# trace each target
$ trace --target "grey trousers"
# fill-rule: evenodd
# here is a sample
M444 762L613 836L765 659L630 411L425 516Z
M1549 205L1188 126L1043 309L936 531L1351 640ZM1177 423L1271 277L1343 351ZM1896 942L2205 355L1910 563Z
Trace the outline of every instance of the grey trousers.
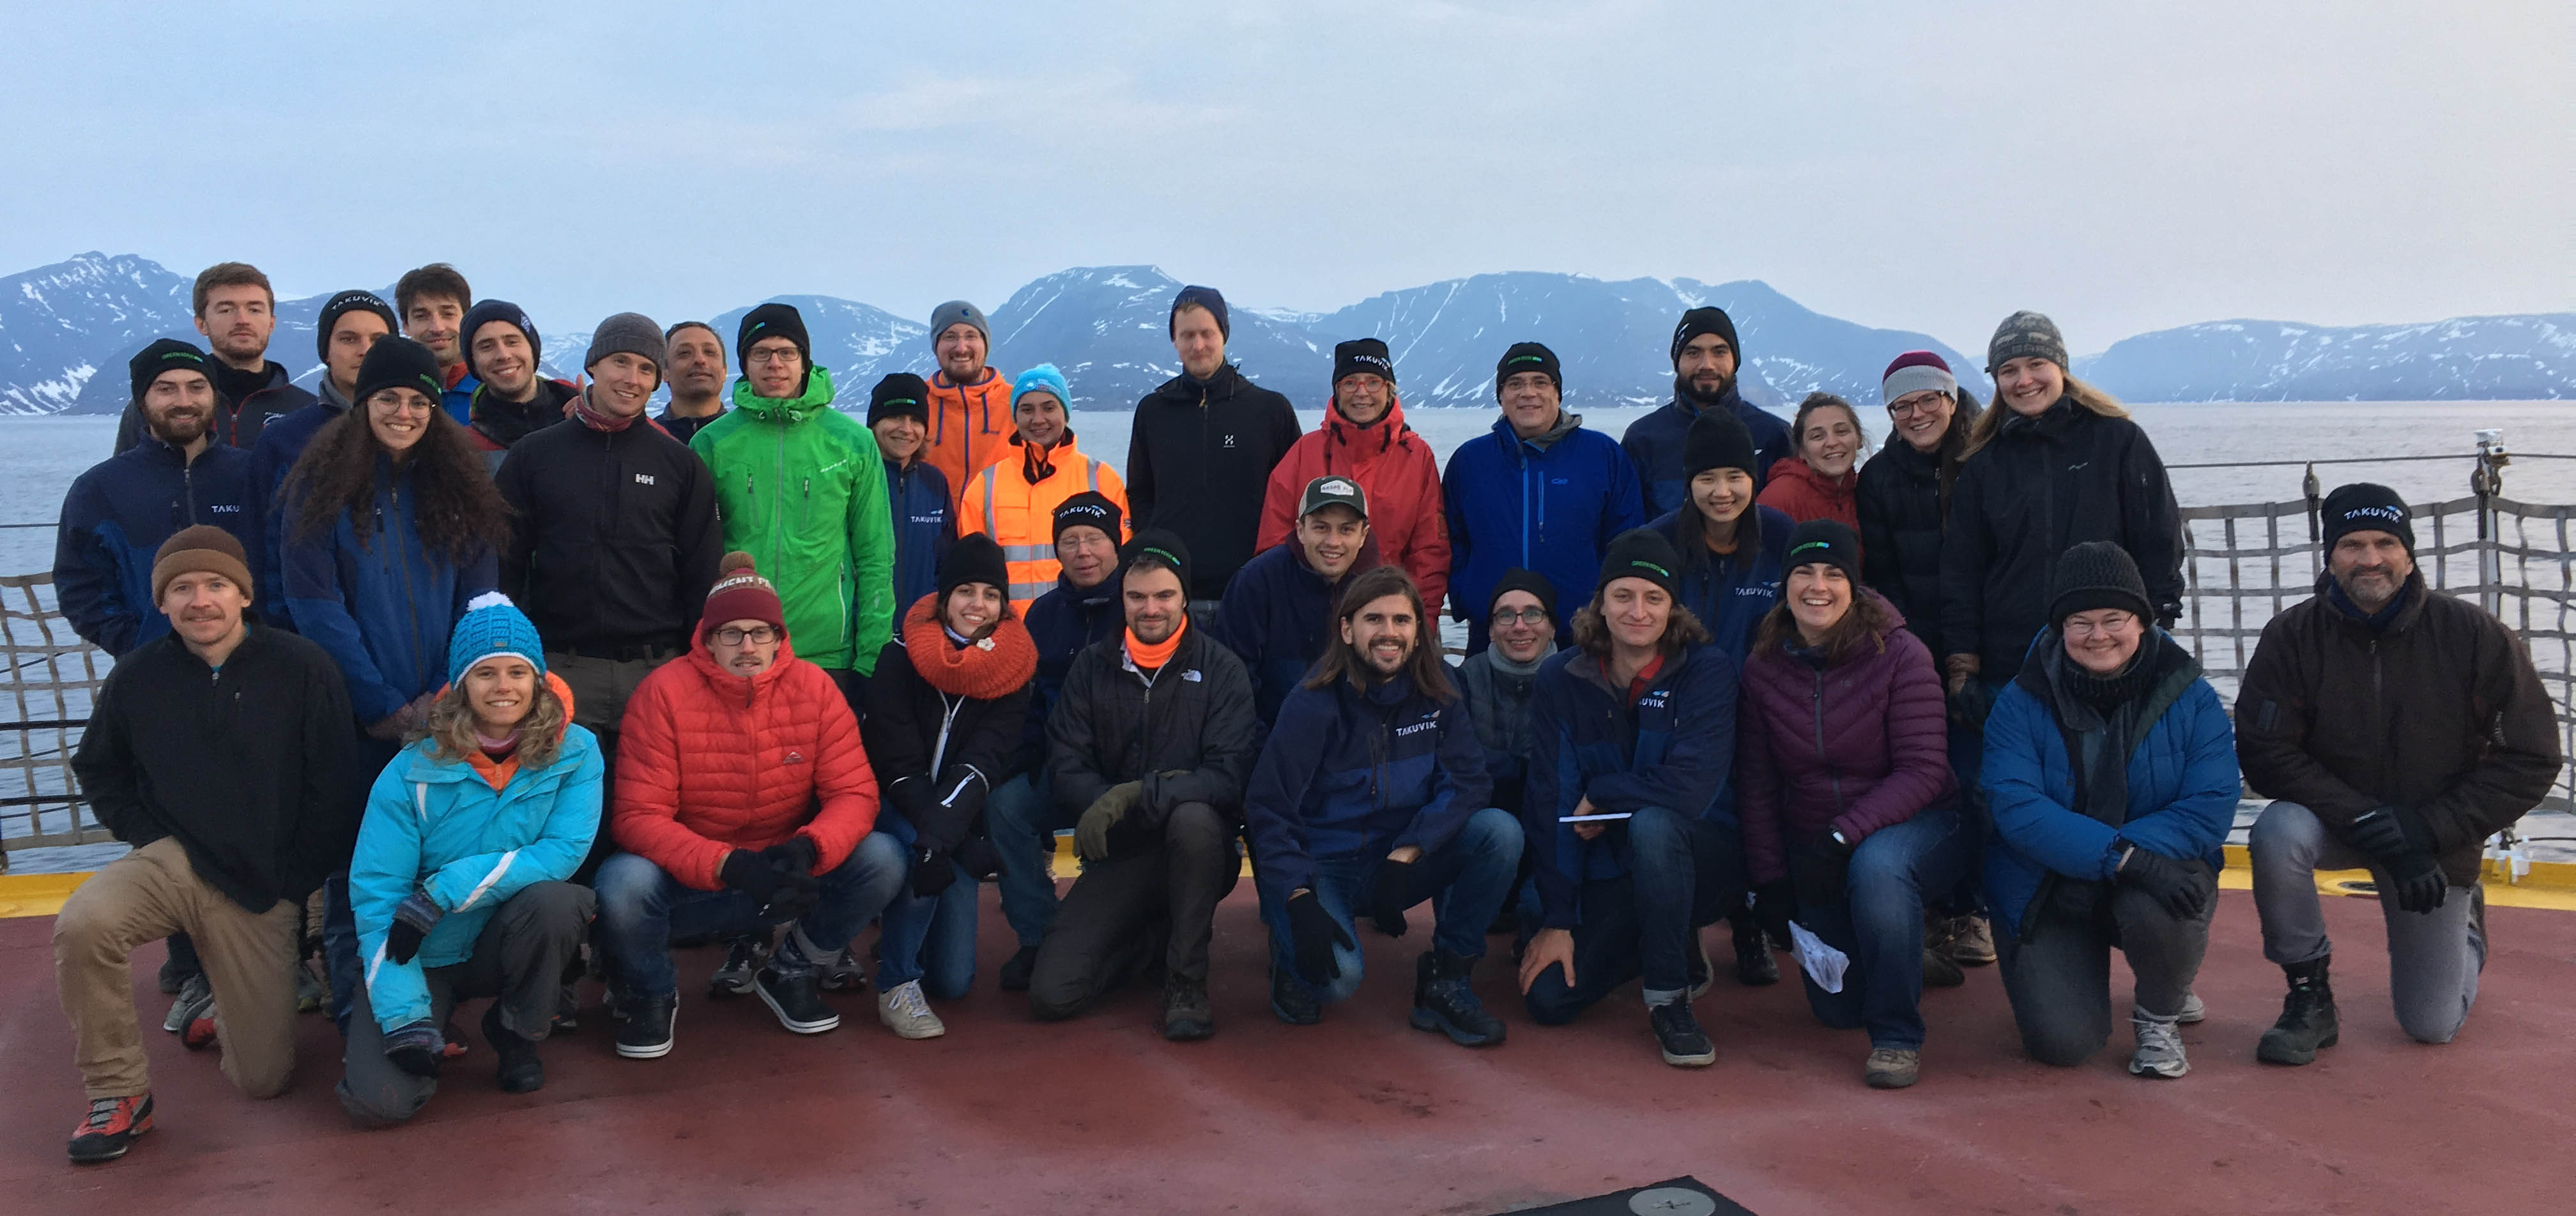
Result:
M2306 806L2275 800L2259 816L2249 835L2254 891L2267 960L2285 966L2312 961L2332 953L2313 873L2317 870L2369 869L2379 887L2390 962L2390 986L2397 1019L2408 1036L2425 1043L2447 1043L2458 1034L2475 999L2487 946L2473 909L2475 898L2470 889L2453 886L2441 906L2427 913L2409 913L2398 907L2386 872L2333 833Z
M2213 896L2199 918L2184 921L2171 915L2157 901L2132 886L2108 885L2090 914L2078 914L2059 904L2040 909L2025 937L1998 924L1995 936L2004 986L2026 1049L2037 1061L2057 1066L2079 1065L2107 1044L2112 1028L2110 950L2121 950L2135 978L2134 1004L2154 1015L2179 1014L2206 953L2210 920L2217 902ZM2204 863L2191 863L2208 877Z
M1088 864L1064 898L1035 955L1029 994L1035 1017L1058 1021L1085 1012L1095 1001L1149 965L1152 947L1163 947L1167 975L1206 982L1215 907L1236 883L1240 870L1232 823L1206 803L1192 802L1175 807L1166 821L1162 842ZM1158 925L1168 927L1168 938L1156 932Z
M483 928L465 962L424 971L432 999L432 1021L445 1026L459 1000L496 996L505 1028L523 1038L541 1042L549 1032L559 999L559 985L596 909L592 890L565 881L532 883L503 903ZM415 1115L436 1091L438 1081L405 1072L385 1057L381 1032L364 988L360 983L344 1043L344 1077L335 1090L347 1114L357 1126L372 1128L399 1125Z

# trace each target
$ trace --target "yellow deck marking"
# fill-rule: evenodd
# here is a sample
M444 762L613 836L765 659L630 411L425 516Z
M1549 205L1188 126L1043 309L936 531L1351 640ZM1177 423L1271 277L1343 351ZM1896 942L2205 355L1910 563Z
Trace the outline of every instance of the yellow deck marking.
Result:
M71 892L90 876L88 872L60 874L0 875L0 918L55 916Z

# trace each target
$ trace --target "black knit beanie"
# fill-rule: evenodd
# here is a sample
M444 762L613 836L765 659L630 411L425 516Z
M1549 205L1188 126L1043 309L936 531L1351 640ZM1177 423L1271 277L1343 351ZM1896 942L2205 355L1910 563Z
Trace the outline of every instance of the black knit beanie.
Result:
M468 372L480 378L481 373L474 363L472 352L475 334L485 325L496 322L506 323L520 330L530 347L530 359L535 360L542 358L542 340L532 321L519 306L504 300L487 298L474 304L463 316L458 333L458 342L464 354Z
M191 343L163 337L149 344L129 360L131 399L140 403L153 380L164 372L175 370L193 370L205 375L211 384L214 378L212 366L203 352Z
M1723 468L1740 469L1758 482L1759 476L1755 444L1746 425L1729 410L1713 407L1700 410L1687 429L1683 443L1683 466L1685 482L1710 469Z
M1098 528L1114 543L1120 535L1123 513L1118 503L1096 491L1085 491L1069 496L1052 511L1052 541L1059 542L1064 531L1070 527L1087 526Z
M390 335L377 341L364 356L355 381L354 403L363 406L372 395L387 388L408 387L419 389L434 404L441 401L445 389L436 356L425 345L398 335Z
M1136 557L1151 554L1175 570L1185 591L1190 585L1190 554L1184 542L1172 532L1159 529L1148 529L1137 534L1122 551L1122 562L1131 567Z
M1687 310L1676 327L1670 345L1670 361L1677 365L1679 356L1690 341L1700 335L1713 333L1722 337L1741 367L1743 357L1734 323L1725 311L1712 305Z
M2353 483L2334 489L2322 502L2319 511L2324 550L2331 552L2343 535L2357 531L2382 531L2397 537L2412 556L2416 542L2411 527L2411 513L2401 497L2389 487L2373 483Z
M2116 607L2131 612L2143 620L2152 622L2156 617L2138 568L2131 555L2113 541L2087 541L2071 547L2059 558L2051 585L2051 604L2047 620L2051 626L2061 628L2067 616L2080 612Z
M1642 578L1654 583L1675 597L1679 595L1677 573L1681 567L1680 557L1668 540L1651 528L1640 527L1621 534L1609 545L1597 584L1603 588L1617 578Z
M1177 333L1177 313L1183 308L1193 306L1206 309L1212 316L1223 338L1230 339L1230 323L1228 307L1221 293L1215 288L1196 285L1183 286L1176 295L1167 318L1167 331Z
M880 420L891 417L908 416L927 424L929 420L928 386L921 376L906 372L896 372L883 377L872 390L866 416L866 423L872 427Z
M1353 374L1368 373L1380 376L1390 384L1395 383L1395 375L1387 345L1377 338L1361 338L1339 343L1334 349L1333 384L1337 386L1340 380Z
M1536 597L1552 619L1557 616L1557 595L1553 584L1544 576L1525 568L1515 567L1503 572L1489 596L1488 611L1489 616L1504 594L1515 590L1526 592Z
M1856 588L1861 584L1860 543L1850 526L1829 518L1817 518L1798 523L1789 534L1782 566L1784 571L1811 564L1826 564L1839 568Z
M1500 401L1503 383L1514 374L1535 371L1547 375L1561 396L1563 391L1560 363L1555 353L1539 342L1518 342L1509 347L1497 363L1494 384L1496 399Z
M737 366L747 367L749 348L758 339L769 337L785 337L791 340L809 372L813 365L809 336L800 313L791 305L773 302L755 307L744 316L738 328L736 352Z
M322 307L316 327L317 356L327 363L331 339L340 318L353 311L371 311L384 321L388 335L400 333L399 322L391 306L372 292L364 290L347 290L334 295Z
M956 587L970 583L983 583L997 588L1006 599L1010 597L1011 585L1007 563L999 545L985 532L973 532L960 537L938 561L936 573L938 591L942 605Z

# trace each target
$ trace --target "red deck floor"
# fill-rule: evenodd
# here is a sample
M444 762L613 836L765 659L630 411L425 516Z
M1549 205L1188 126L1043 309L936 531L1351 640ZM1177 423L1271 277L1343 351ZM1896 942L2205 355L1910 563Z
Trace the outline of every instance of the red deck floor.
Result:
M1489 1213L1692 1174L1758 1213L2537 1213L2576 1210L2576 915L2511 908L2490 911L2496 947L2466 1033L2442 1049L2406 1042L2390 1015L2374 907L2329 899L2330 922L2348 944L2337 975L2344 1040L2306 1070L2256 1065L2251 1045L2279 1008L2279 972L2261 961L2250 897L2226 892L2200 987L2210 1017L2186 1033L2196 1071L2177 1083L2125 1075L2126 1027L2091 1065L2061 1072L2021 1058L1993 969L1927 999L1932 1036L1921 1085L1885 1095L1858 1083L1864 1038L1815 1026L1793 984L1748 992L1725 979L1697 1006L1722 1052L1716 1067L1684 1072L1658 1062L1631 987L1570 1028L1537 1028L1520 1015L1499 955L1485 963L1482 991L1512 1022L1508 1045L1473 1053L1402 1024L1421 927L1401 943L1370 937L1371 981L1319 1028L1281 1027L1266 1011L1260 939L1246 884L1219 913L1215 1040L1170 1046L1153 1033L1154 996L1137 988L1085 1021L1043 1026L988 982L1006 939L986 891L985 977L934 1042L899 1042L877 1025L867 995L837 998L846 1020L837 1034L793 1039L755 1001L711 1002L684 992L676 1053L655 1063L614 1058L600 1014L547 1048L548 1088L525 1098L498 1093L479 1041L415 1125L383 1133L350 1130L332 1098L338 1040L318 1015L301 1019L305 1070L287 1098L258 1104L234 1096L207 1058L148 1028L160 1124L123 1162L76 1170L60 1154L82 1103L52 985L47 919L0 921L0 1210L11 1213L673 1212ZM154 1018L167 1002L148 988L157 953L137 960L138 994ZM702 976L717 960L705 949L683 955L684 976Z

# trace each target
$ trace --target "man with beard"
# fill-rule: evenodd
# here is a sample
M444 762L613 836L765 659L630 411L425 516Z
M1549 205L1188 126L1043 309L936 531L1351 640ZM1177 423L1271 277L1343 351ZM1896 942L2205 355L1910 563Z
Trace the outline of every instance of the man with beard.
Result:
M201 524L222 528L239 542L251 567L258 568L262 542L262 510L250 452L215 442L211 431L223 406L215 387L216 365L192 344L160 338L131 359L132 413L145 421L141 441L80 475L67 494L60 518L53 576L62 613L79 635L117 658L169 631L169 619L158 609L149 581L155 551L179 528Z
M528 435L565 419L578 389L569 382L541 375L542 344L537 329L525 312L510 302L487 298L466 311L460 330L468 372L482 383L473 393L469 407L471 438L486 455L488 467L496 471L507 452Z
M1794 453L1789 428L1783 420L1744 401L1737 389L1742 353L1732 320L1720 307L1704 306L1687 310L1676 327L1669 352L1675 371L1675 398L1628 426L1621 444L1635 465L1645 492L1647 518L1658 518L1686 505L1688 481L1682 470L1684 439L1691 421L1703 410L1721 407L1744 423L1755 441L1757 494L1772 464Z
M719 334L705 321L683 321L672 326L665 335L669 364L664 377L672 395L667 409L654 420L664 431L686 446L698 431L725 413L722 394L727 369L725 349Z
M246 263L228 262L209 267L196 278L193 289L193 322L213 354L209 369L219 404L209 419L209 433L218 445L252 449L266 424L313 404L314 395L292 384L287 368L264 357L276 323L274 295L266 275ZM146 421L139 409L129 407L120 424L115 450L120 453L136 445L145 433Z

